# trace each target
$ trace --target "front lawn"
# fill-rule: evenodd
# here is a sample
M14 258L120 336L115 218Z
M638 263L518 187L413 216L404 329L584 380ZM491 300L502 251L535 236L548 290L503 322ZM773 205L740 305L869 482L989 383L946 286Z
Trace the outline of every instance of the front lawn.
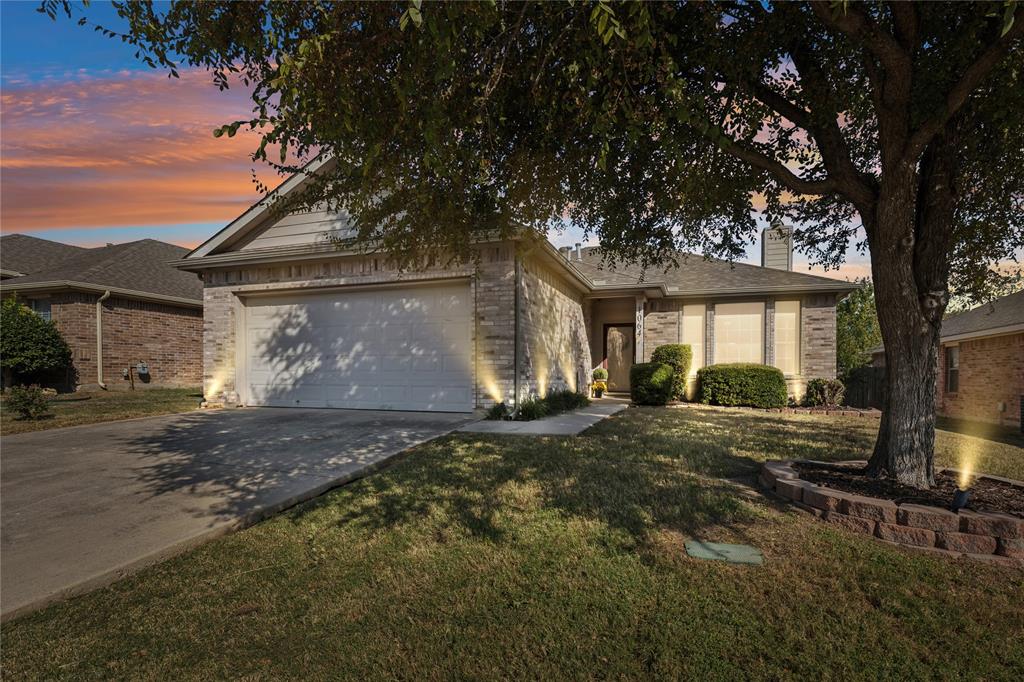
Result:
M866 457L877 421L696 409L633 408L573 438L454 435L418 447L392 467L237 534L228 536L99 591L4 625L2 661L4 679L159 678L186 679L622 679L1021 679L1024 674L1024 570L921 555L848 534L719 479L752 475L761 459L800 456L818 459ZM766 554L764 567L740 567L686 558L681 543L689 537L754 544ZM992 471L1020 477L1022 449L943 431L938 436L944 463L964 446L982 450Z
M38 420L23 420L0 401L0 434L4 436L33 431L141 417L183 412L198 409L202 397L200 388L161 388L132 391L119 390L79 392L57 396L50 402L52 414Z

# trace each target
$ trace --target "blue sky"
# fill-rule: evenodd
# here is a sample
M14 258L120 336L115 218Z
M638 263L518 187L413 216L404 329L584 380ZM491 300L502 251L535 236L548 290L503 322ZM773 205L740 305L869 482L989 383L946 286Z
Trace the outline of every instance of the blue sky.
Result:
M182 79L170 79L136 61L133 48L60 16L56 22L37 12L38 1L0 3L0 82L4 95L2 161L2 230L90 246L150 237L189 246L202 242L259 198L250 179L254 166L248 156L256 141L243 135L215 140L211 129L248 113L248 99L242 91L219 92L202 72L183 73ZM120 22L108 3L95 2L86 10L90 21L117 29ZM857 277L868 273L865 258L853 252L838 276ZM571 245L582 237L571 225L563 233L550 235L557 245ZM758 262L759 243L750 244L746 261ZM254 168L271 185L279 181L264 168ZM806 259L797 254L795 267L806 270Z

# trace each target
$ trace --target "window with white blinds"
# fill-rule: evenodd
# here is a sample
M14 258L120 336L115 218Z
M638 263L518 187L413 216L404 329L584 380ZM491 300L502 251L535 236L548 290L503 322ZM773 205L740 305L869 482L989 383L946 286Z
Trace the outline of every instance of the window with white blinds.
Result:
M764 316L765 306L763 302L729 303L715 305L714 330L714 363L764 363Z
M774 335L774 350L775 366L787 375L795 375L800 373L800 339L799 335L800 325L800 301L776 301L774 317L775 324Z
M705 304L688 304L683 306L681 343L690 345L692 353L692 360L690 370L690 375L695 376L698 369L704 366L705 344Z

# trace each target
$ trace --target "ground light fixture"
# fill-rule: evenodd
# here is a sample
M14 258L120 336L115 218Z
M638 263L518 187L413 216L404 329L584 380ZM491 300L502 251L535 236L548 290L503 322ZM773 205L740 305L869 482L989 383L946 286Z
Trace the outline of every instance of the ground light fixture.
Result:
M968 489L962 489L958 487L955 491L950 509L953 513L959 513L960 509L965 508L969 503L971 495L971 491Z

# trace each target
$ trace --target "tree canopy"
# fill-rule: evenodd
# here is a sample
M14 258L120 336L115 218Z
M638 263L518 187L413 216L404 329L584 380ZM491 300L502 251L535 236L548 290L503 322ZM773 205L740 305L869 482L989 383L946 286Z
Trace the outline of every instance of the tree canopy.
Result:
M981 292L992 276L988 266L1024 247L1022 188L1024 88L1020 50L1010 50L1024 28L1017 3L513 3L265 2L174 2L168 7L146 2L114 2L142 59L175 74L182 64L208 68L219 87L240 84L253 90L253 117L225 124L218 136L249 126L262 135L255 157L294 172L284 160L328 153L339 160L302 199L340 207L353 214L363 240L380 240L398 254L463 252L476 233L527 228L542 233L568 219L599 237L610 254L654 261L677 249L735 258L756 232L755 208L767 222L796 222L799 243L821 263L837 266L862 223L883 172L901 156L916 163L946 126L965 129L956 144L957 234L952 250L956 289ZM877 115L884 108L903 109L890 123ZM62 3L51 0L43 8L54 13Z

